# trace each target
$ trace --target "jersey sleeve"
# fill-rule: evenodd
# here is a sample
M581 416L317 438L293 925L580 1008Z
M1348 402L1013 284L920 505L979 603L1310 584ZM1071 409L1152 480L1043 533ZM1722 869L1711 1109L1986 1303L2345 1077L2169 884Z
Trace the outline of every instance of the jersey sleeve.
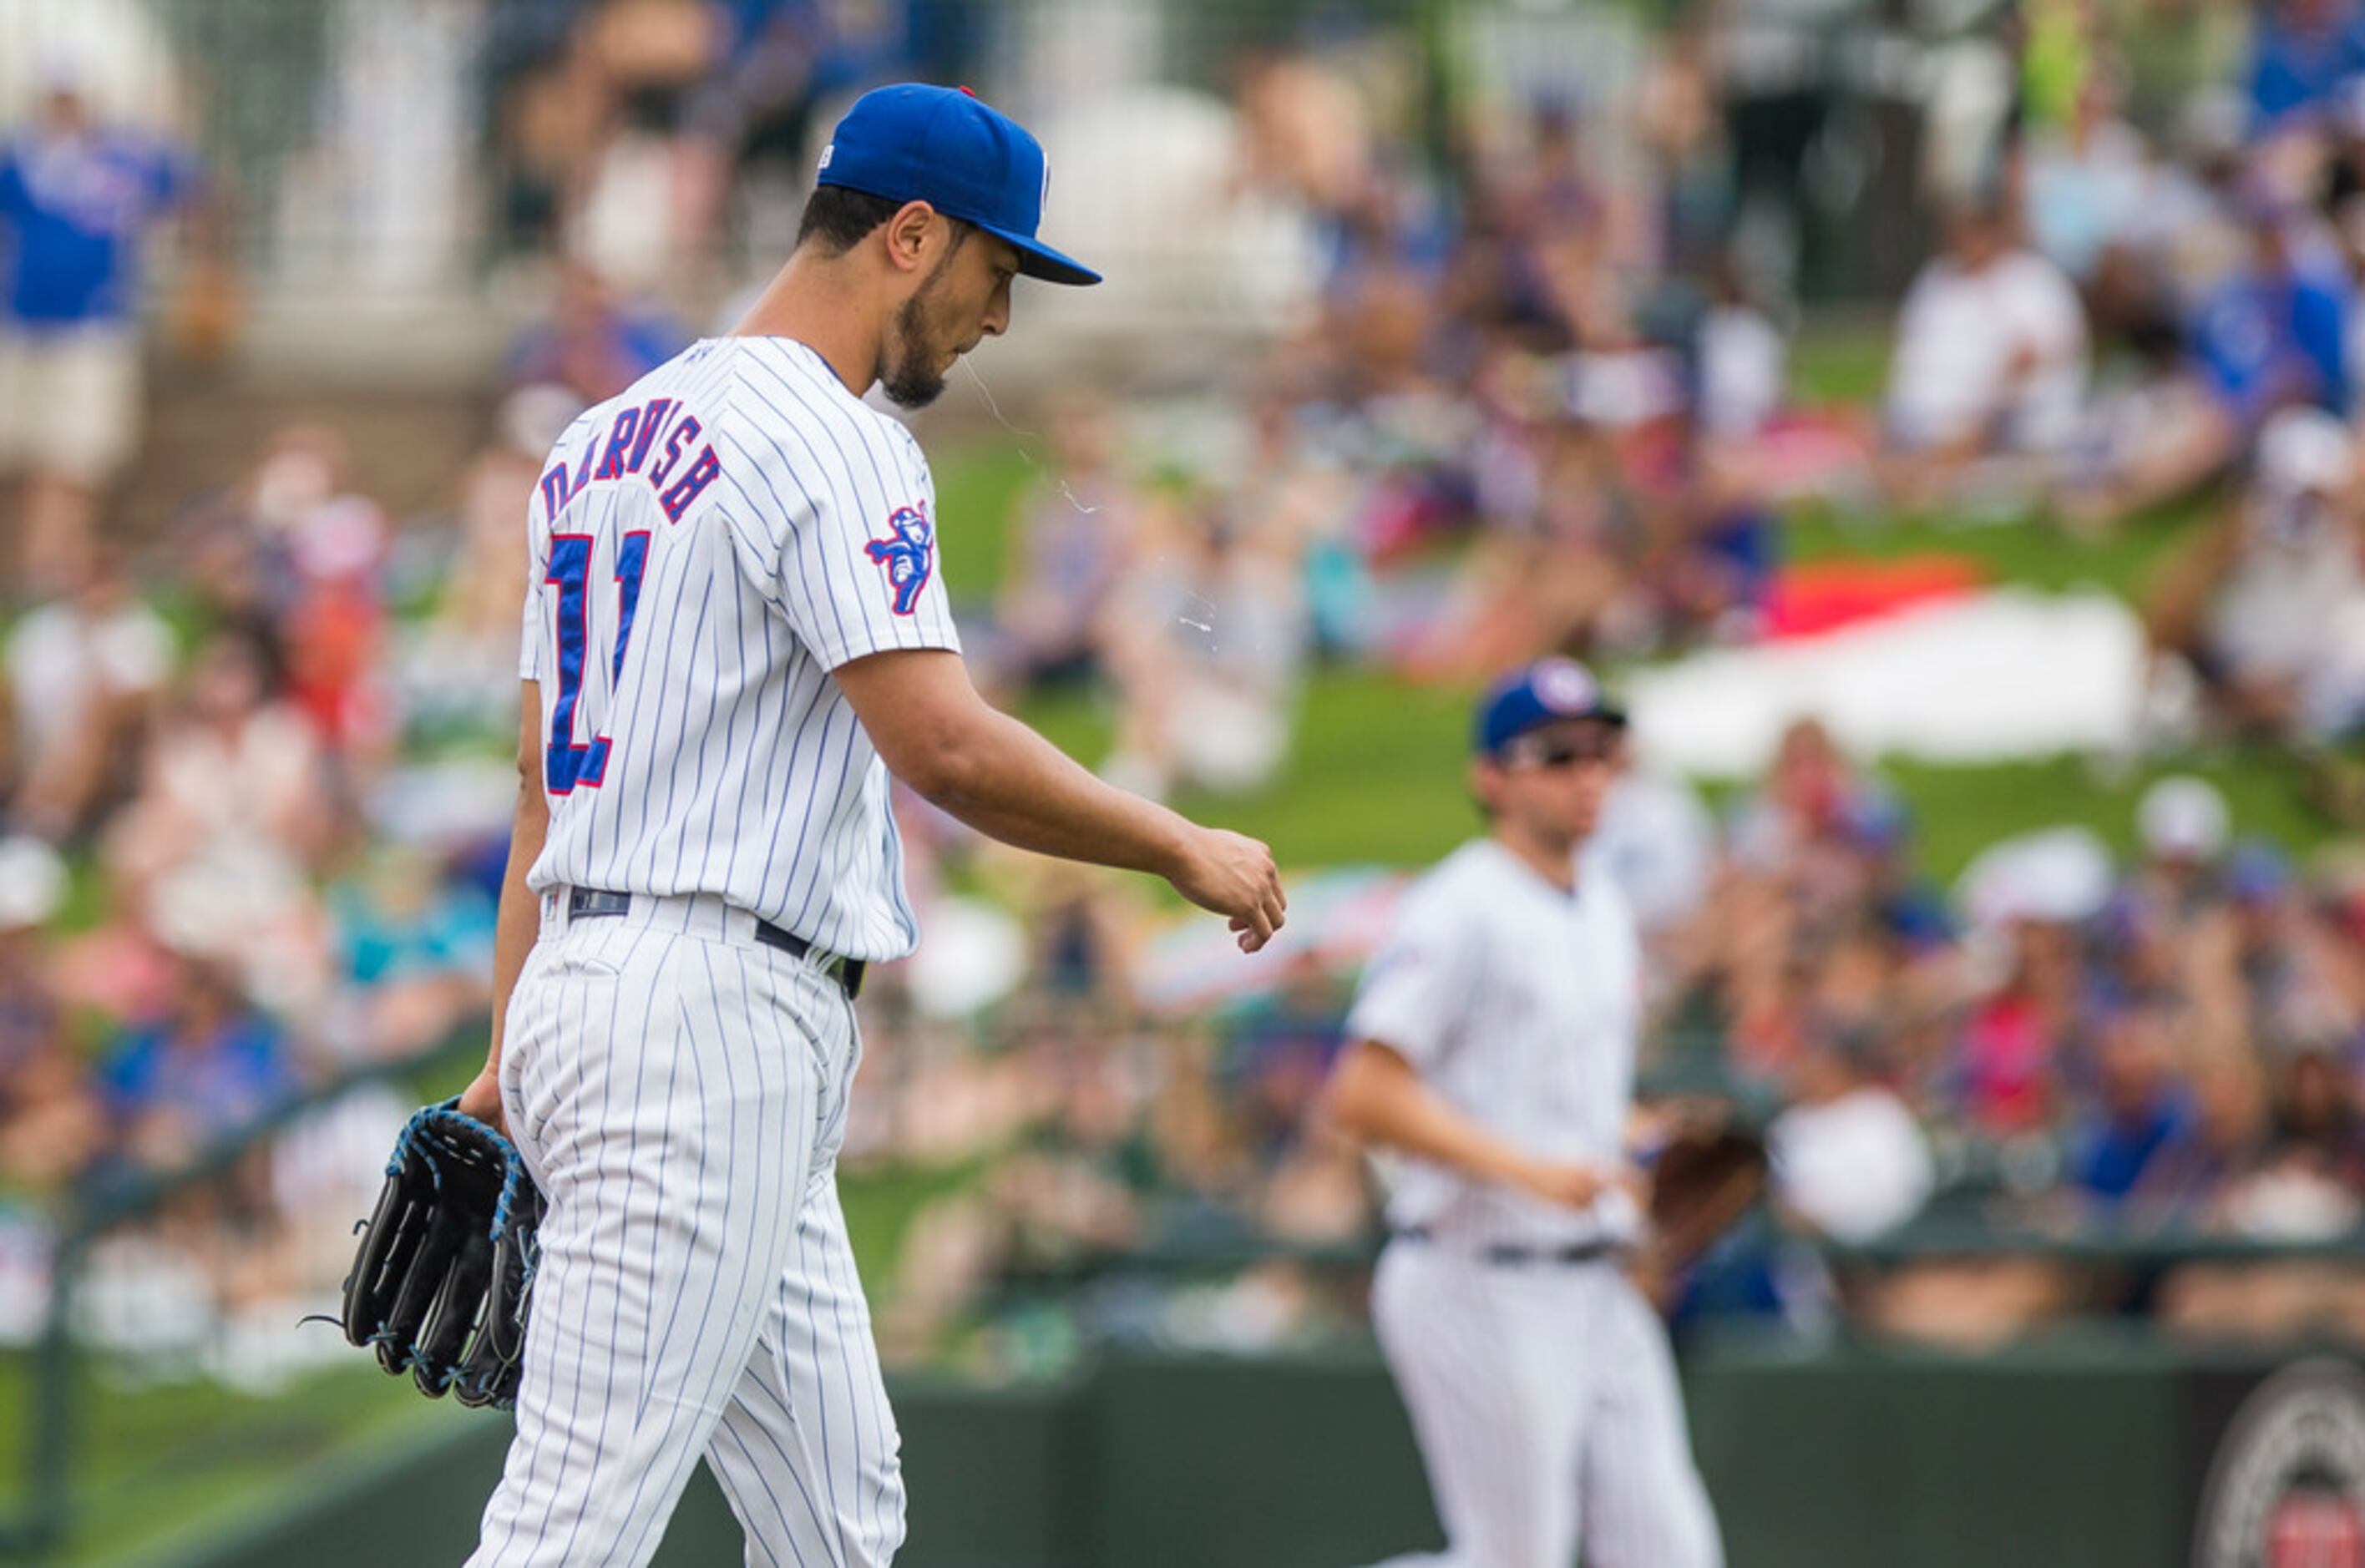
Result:
M795 517L783 543L776 588L782 607L801 638L827 669L869 655L901 649L959 650L959 644L939 565L933 479L913 442L899 429L861 429L849 420L842 427L824 425L815 437L835 462L821 470L826 481L808 486L809 505Z
M1458 910L1442 887L1431 882L1416 888L1406 897L1391 934L1367 965L1345 1026L1348 1040L1371 1040L1397 1051L1417 1067L1430 1067L1442 1057L1457 1035L1472 988L1473 932L1469 916Z
M537 569L530 575L522 598L521 636L518 673L521 680L541 680L544 675L540 633L542 617L539 587L541 572Z

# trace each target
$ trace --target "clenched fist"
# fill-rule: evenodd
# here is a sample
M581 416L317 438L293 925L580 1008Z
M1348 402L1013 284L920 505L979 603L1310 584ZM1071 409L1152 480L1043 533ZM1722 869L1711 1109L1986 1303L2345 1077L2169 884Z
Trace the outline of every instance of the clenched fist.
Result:
M1257 840L1224 830L1194 827L1169 879L1182 896L1200 907L1227 916L1242 952L1255 952L1283 924L1286 902L1270 847Z

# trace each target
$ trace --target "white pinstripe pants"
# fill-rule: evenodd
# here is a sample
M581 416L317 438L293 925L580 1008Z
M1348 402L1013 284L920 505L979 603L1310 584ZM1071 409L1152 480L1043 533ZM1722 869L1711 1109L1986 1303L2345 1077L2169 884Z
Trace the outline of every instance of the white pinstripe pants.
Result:
M746 1534L746 1562L860 1568L890 1562L905 1529L897 1438L836 1194L834 1162L859 1046L850 1003L806 961L753 941L751 917L705 897L636 901L629 915L570 921L551 908L508 1011L500 1081L509 1126L548 1202L513 1440L469 1568L647 1563L696 1462L705 1456Z
M1396 1241L1384 1251L1373 1282L1373 1325L1411 1418L1450 1548L1444 1556L1395 1559L1460 1568L1575 1568L1581 1540L1586 1568L1721 1568L1722 1553L1712 1507L1692 1458L1671 1353L1658 1316L1620 1268L1607 1262L1573 1266L1491 1266L1437 1243Z

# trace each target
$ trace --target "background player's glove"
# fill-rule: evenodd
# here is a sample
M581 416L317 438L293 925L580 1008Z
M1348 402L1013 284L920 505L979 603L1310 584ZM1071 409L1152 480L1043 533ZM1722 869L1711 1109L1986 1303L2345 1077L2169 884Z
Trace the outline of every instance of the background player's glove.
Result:
M1652 1177L1649 1211L1654 1250L1663 1266L1679 1270L1693 1260L1761 1198L1767 1184L1769 1163L1765 1143L1751 1131L1721 1121L1681 1124L1673 1130L1650 1164Z
M344 1285L343 1327L352 1344L373 1348L388 1373L410 1372L420 1391L434 1398L452 1389L465 1405L511 1407L517 1393L537 1249L535 1232L544 1204L511 1142L493 1128L457 1111L453 1100L418 1111L397 1142L376 1208L364 1225L354 1266Z

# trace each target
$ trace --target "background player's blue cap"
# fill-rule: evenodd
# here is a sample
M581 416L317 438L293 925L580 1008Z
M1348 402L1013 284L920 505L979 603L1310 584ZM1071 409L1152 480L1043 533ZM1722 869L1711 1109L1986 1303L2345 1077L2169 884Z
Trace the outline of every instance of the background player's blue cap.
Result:
M1591 718L1623 726L1627 715L1609 701L1598 682L1584 666L1565 657L1546 657L1510 671L1492 684L1479 700L1474 730L1474 751L1493 755L1519 735L1557 721Z
M925 200L945 216L967 221L1011 243L1020 253L1020 271L1026 275L1058 284L1088 285L1102 281L1100 274L1036 239L1048 185L1048 164L1038 141L1020 125L964 90L902 83L876 89L862 95L836 126L817 170L817 184L853 189L898 202Z

